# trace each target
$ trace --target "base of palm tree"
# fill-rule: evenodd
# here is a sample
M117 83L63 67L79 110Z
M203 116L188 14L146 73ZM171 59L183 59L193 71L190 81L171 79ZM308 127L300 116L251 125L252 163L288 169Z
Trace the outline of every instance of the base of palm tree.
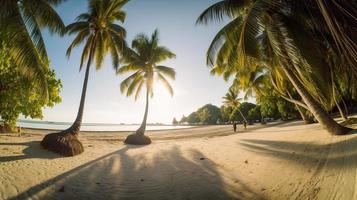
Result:
M313 119L309 119L307 120L303 120L304 124L311 124L316 123Z
M64 156L74 156L82 153L84 150L82 143L78 140L77 134L74 134L65 130L61 132L57 133L53 133L46 135L43 139L41 143L42 147L53 152L60 154Z
M351 133L356 129L353 129L346 127L340 125L340 126L335 129L335 130L329 132L333 133L333 135L346 135Z
M124 142L125 144L140 145L146 145L151 144L151 140L148 136L140 134L133 133L135 134L128 135Z

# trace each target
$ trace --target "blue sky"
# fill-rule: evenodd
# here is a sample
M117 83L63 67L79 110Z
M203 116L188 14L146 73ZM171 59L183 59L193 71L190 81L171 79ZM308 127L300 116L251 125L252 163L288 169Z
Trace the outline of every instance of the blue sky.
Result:
M209 69L205 63L205 53L213 37L224 24L212 24L208 26L195 26L195 21L202 11L217 0L132 0L123 8L127 13L127 18L123 25L127 31L127 40L129 44L138 33L150 34L158 27L160 35L160 43L175 52L177 56L176 59L161 63L176 69L177 77L172 83L175 93L172 98L162 87L157 87L150 103L148 122L171 123L173 117L180 119L183 115L187 115L201 106L210 103L220 106L222 101L222 97L227 91L229 84L223 81L221 77L214 77L209 74ZM122 80L130 74L117 76L112 67L109 56L100 70L96 71L94 67L92 68L89 81L83 122L128 123L137 123L141 122L144 110L144 97L134 101L134 97L127 97L120 93L119 85ZM79 63L82 47L75 49L69 59L64 55L73 37L66 36L61 38L56 35L51 35L45 32L44 36L49 56L51 60L51 65L55 70L58 78L62 79L63 87L61 94L63 102L44 112L44 120L55 121L71 121L75 119L79 104L84 75L84 70L79 73ZM56 8L66 25L74 21L75 17L87 9L87 0L69 0Z

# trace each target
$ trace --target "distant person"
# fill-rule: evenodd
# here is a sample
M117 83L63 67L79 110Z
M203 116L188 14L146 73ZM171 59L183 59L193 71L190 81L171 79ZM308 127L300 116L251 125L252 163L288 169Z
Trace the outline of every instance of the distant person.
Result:
M243 122L244 128L245 130L247 126L247 122L244 120Z
M233 127L235 133L237 130L237 123L235 122L233 122Z
M17 128L17 132L20 136L21 134L21 127L19 125Z

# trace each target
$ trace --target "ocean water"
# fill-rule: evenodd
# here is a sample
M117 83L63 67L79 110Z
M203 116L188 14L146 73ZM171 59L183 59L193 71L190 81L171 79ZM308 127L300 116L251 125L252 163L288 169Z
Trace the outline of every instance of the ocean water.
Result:
M83 131L134 131L138 129L140 125L138 124L116 124L94 123L83 123L81 127L82 132ZM42 121L22 120L18 120L17 125L18 126L25 128L47 129L58 130L63 130L71 126L72 123L66 122L54 122ZM146 130L161 130L178 129L189 128L193 126L184 126L164 125L147 125Z

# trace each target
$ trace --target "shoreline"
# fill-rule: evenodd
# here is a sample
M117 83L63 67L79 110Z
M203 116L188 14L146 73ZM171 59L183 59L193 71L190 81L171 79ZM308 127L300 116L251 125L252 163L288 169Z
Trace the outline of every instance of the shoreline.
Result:
M38 131L41 132L50 132L61 131L65 129L55 129L37 128L33 128L21 127L21 130L25 133ZM106 130L102 131L92 130L87 130L83 131L79 131L82 133L119 133L135 132L136 131L124 130ZM149 130L147 131L164 131L175 130L190 129L197 128L205 126L212 126L210 125L206 125L198 126L200 125L195 125L185 128L181 128L167 129Z

